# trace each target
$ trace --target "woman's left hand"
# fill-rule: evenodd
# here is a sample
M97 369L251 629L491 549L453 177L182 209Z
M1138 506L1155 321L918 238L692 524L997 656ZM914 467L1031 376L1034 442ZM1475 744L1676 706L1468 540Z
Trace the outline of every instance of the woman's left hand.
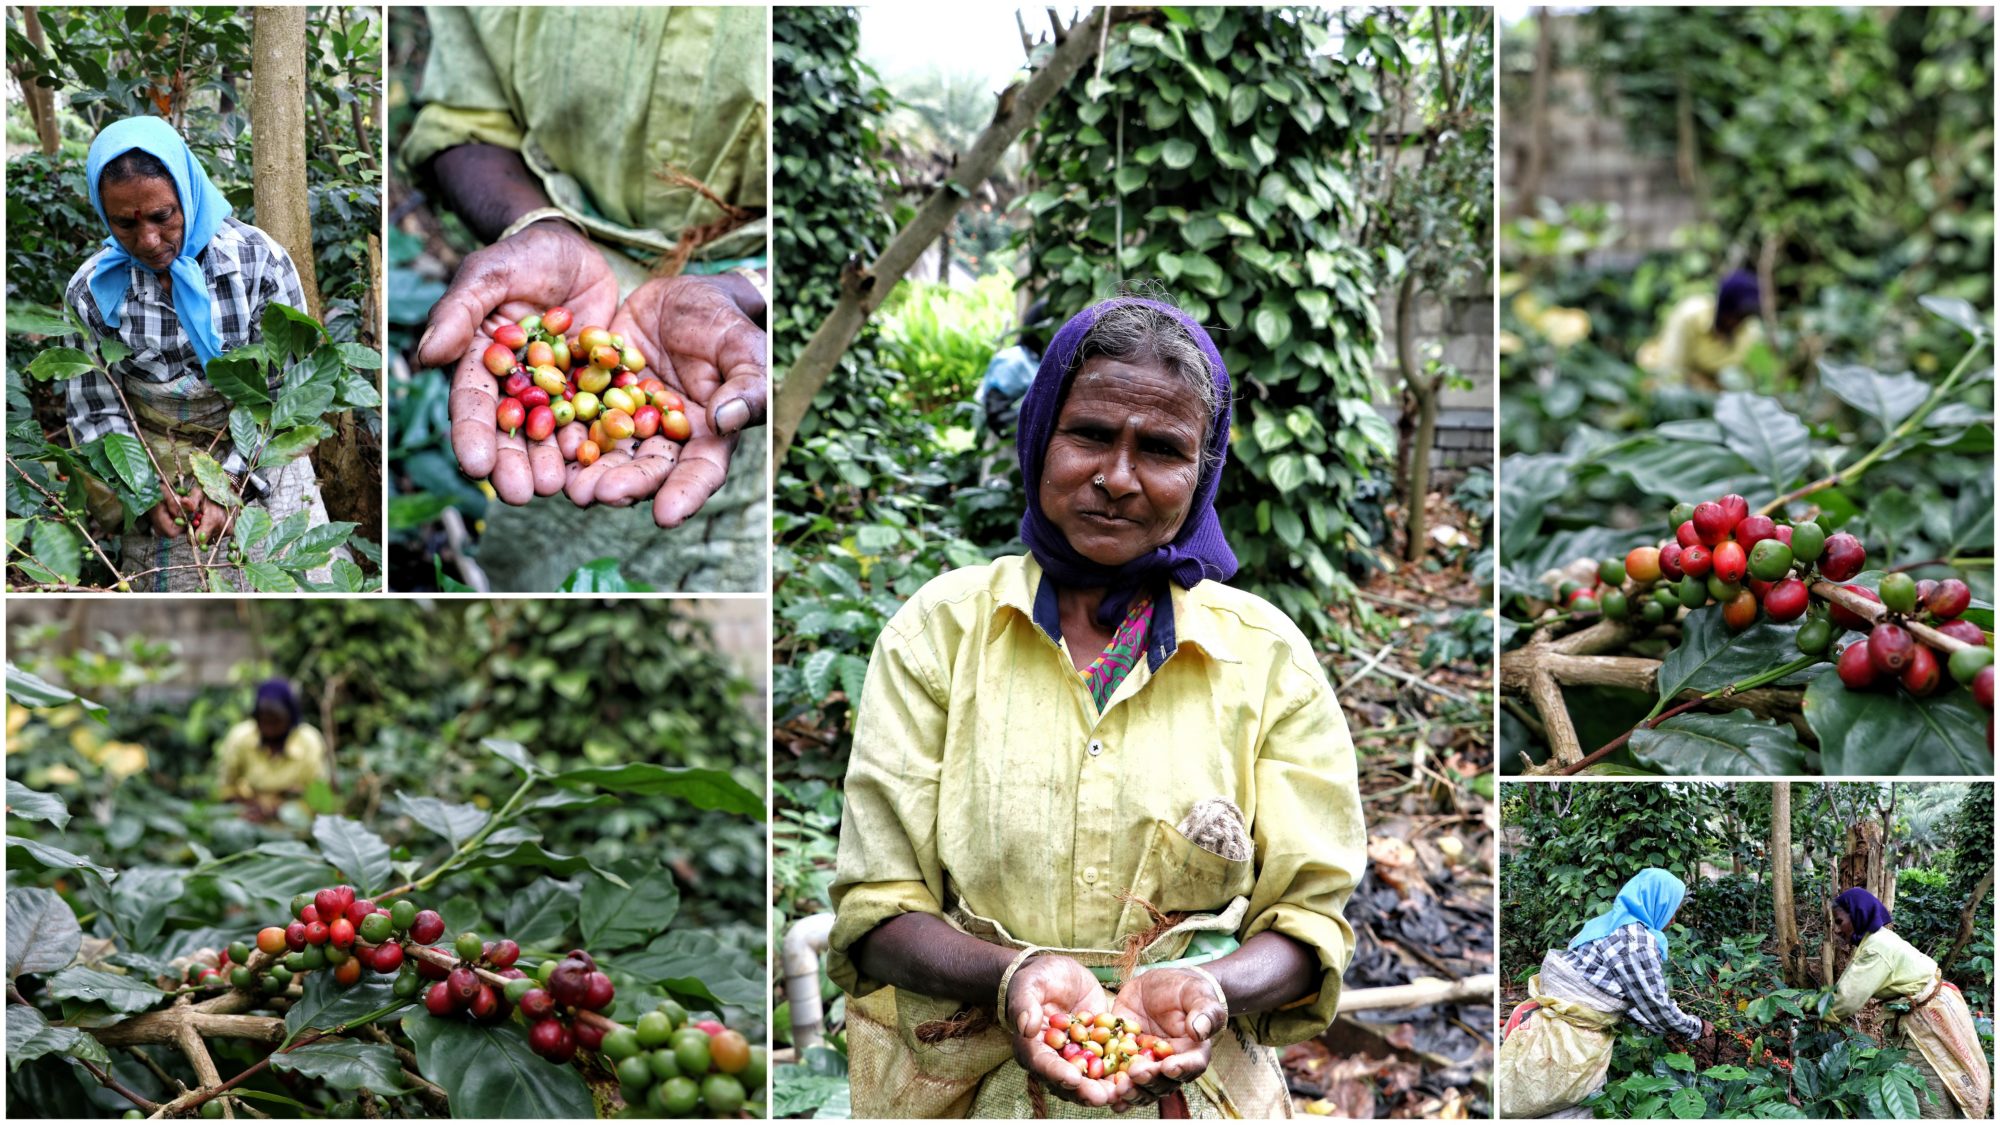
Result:
M1158 969L1136 976L1118 991L1113 1002L1114 1013L1134 1022L1167 1040L1173 1053L1159 1061L1143 1055L1133 1061L1126 1072L1133 1085L1125 1104L1142 1104L1170 1093L1204 1073L1209 1065L1214 1038L1228 1022L1228 1004L1209 980L1200 975L1173 969Z

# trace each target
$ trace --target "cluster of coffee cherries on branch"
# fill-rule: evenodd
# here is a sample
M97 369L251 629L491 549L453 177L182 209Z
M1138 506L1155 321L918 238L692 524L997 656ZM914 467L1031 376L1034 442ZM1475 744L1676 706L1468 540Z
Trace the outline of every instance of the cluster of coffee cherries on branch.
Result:
M685 443L692 434L684 400L657 378L642 376L647 361L638 349L601 326L587 326L567 337L573 314L560 306L497 329L481 361L501 384L502 397L496 408L496 426L511 435L523 431L529 440L542 441L560 433L557 444L565 459L587 466L624 439L646 440L657 435Z
M601 1051L614 1062L623 1097L629 1107L668 1117L686 1117L701 1108L713 1116L732 1116L742 1109L752 1094L762 1096L768 1063L764 1048L751 1046L742 1034L714 1020L689 1021L684 1009L669 1001L640 1017L634 1028L618 1027L603 1037Z
M1843 685L1850 690L1865 691L1897 685L1914 697L1930 696L1947 684L1943 674L1948 671L1950 679L1968 687L1980 707L1990 712L1993 706L1993 651L1983 630L1960 617L1972 601L1968 586L1956 579L1918 581L1903 573L1885 574L1875 592L1851 584L1843 588L1863 599L1881 604L1888 612L1872 622L1848 608L1834 603L1829 616L1833 624L1844 629L1867 632L1867 636L1844 646L1835 665ZM1928 625L1930 631L1964 642L1965 646L1947 654L1918 635L1912 624Z
M1105 1012L1096 1014L1074 1013L1067 1016L1052 1015L1042 1035L1042 1041L1089 1079L1099 1079L1125 1072L1136 1059L1146 1056L1160 1061L1173 1053L1168 1041L1141 1030L1121 1017Z
M1731 493L1716 500L1677 505L1672 512L1673 542L1635 548L1623 559L1600 562L1595 586L1565 583L1560 595L1573 617L1603 616L1617 621L1635 617L1652 625L1670 619L1678 608L1699 609L1712 601L1721 606L1723 622L1732 632L1747 629L1762 615L1782 624L1804 617L1810 605L1810 583L1816 575L1839 583L1861 572L1866 553L1858 539L1842 531L1829 535L1813 520L1780 523L1768 516L1751 513L1746 498Z
M743 1035L713 1020L692 1021L679 1005L666 1000L629 1028L608 1017L618 991L590 953L580 949L541 962L531 974L520 967L521 949L512 939L489 941L469 931L442 945L447 925L441 915L401 898L386 906L359 897L353 887L341 885L297 896L291 904L294 920L284 927L268 926L257 933L254 946L239 941L220 953L195 958L186 971L191 984L281 992L300 974L331 966L337 985L355 985L365 970L397 975L391 990L399 1000L421 1000L431 1017L497 1025L519 1011L528 1029L529 1047L557 1066L573 1062L583 1052L601 1052L607 1066L615 1067L629 1107L640 1114L734 1116L764 1088L767 1060Z

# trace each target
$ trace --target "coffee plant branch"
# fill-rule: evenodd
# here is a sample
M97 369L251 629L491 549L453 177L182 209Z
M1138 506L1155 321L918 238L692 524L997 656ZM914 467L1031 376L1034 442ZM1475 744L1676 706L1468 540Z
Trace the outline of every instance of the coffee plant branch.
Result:
M841 299L806 344L779 386L774 420L774 463L783 464L793 437L816 396L869 316L884 302L926 247L937 240L975 189L989 177L1003 155L1095 54L1113 15L1110 7L1100 7L1069 27L1046 63L1010 99L1003 94L995 118L957 161L952 175L927 198L873 264L861 269L853 260L841 271Z

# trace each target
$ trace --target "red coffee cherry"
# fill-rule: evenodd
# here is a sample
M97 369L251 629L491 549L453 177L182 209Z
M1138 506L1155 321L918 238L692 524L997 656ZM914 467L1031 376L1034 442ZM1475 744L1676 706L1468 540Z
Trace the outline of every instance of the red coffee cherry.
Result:
M1995 676L1994 666L1988 665L1977 673L1969 687L1979 707L1992 711L1994 704L1993 696Z
M1875 624L1868 638L1871 659L1878 673L1889 676L1900 675L1913 659L1914 650L1919 647L1909 632L1901 626L1890 621Z
M486 951L486 959L495 969L505 970L513 966L519 959L520 951L518 944L510 939L502 939L490 944Z
M583 1006L590 1009L600 1011L610 1006L615 994L613 983L607 975L600 971L594 971L589 974L587 991Z
M1729 526L1732 531L1744 520L1749 518L1750 512L1747 500L1739 494L1727 494L1718 501L1729 521Z
M1920 601L1939 620L1948 620L1957 618L1970 606L1971 592L1965 583L1955 578L1948 578L1938 582L1928 598L1922 596L1920 583Z
M414 962L420 975L430 980L439 981L444 981L449 977L450 967L436 965L429 960L421 958L413 958ZM430 946L431 951L438 953L448 953L448 951L436 946Z
M436 911L424 910L417 914L410 928L410 935L413 940L426 945L436 942L443 934L445 929L444 921Z
M1973 623L1960 618L1940 622L1934 626L1937 631L1971 645L1984 646L1987 642L1984 633Z
M329 939L329 927L319 922L313 922L306 925L304 937L309 945L324 945Z
M1739 522L1734 530L1733 537L1746 553L1752 551L1757 543L1770 539L1779 538L1776 525L1768 516L1758 515L1750 515Z
M372 966L376 972L385 974L395 972L400 968L404 960L404 952L402 946L394 942L388 942L376 947L372 954Z
M1711 555L1711 560L1714 574L1723 581L1733 583L1740 583L1747 572L1747 556L1742 545L1734 540L1724 540L1715 547Z
M327 927L329 942L336 947L345 949L350 947L354 944L356 933L354 925L344 916L337 919Z
M1681 553L1679 563L1685 575L1697 578L1705 578L1711 572L1713 565L1713 557L1708 548L1698 545L1685 548Z
M553 434L555 427L554 413L547 404L533 406L528 412L525 422L525 433L528 439L535 441L545 441ZM543 394L537 387L536 393Z
M1860 541L1852 535L1845 532L1840 532L1828 537L1818 563L1821 574L1833 582L1844 582L1860 573L1865 563L1865 551Z
M503 398L496 408L496 424L499 429L511 435L519 431L525 420L525 408L519 399L511 398Z
M570 1028L579 1049L594 1051L600 1049L606 1032L601 1024L581 1021L577 1021Z
M362 970L362 965L358 959L349 959L335 967L333 976L336 982L342 986L351 986L359 981Z
M1669 581L1679 581L1685 574L1682 564L1683 547L1677 542L1661 548L1658 555L1658 564L1662 576Z
M1775 622L1791 622L1805 613L1809 599L1808 586L1801 580L1795 577L1785 579L1773 585L1770 592L1762 598L1763 609Z
M1900 677L1901 686L1913 696L1922 697L1932 694L1940 684L1940 665L1932 651L1926 645L1916 644L1910 654L1909 660Z
M474 1019L484 1021L490 1020L497 1014L499 1006L498 1000L492 987L481 983L467 1002L467 1009Z
M440 982L432 984L426 991L424 1001L427 1010L434 1016L444 1017L456 1010L457 1004L446 983Z
M559 1019L545 1018L534 1023L530 1032L530 1047L538 1054L552 1061L565 1062L574 1057L575 1045L571 1032Z
M1691 519L1681 523L1676 530L1676 543L1684 548L1703 545L1699 534Z
M572 325L572 314L566 307L558 306L548 310L543 314L542 325L548 332L557 335L563 335Z
M1836 664L1837 675L1848 689L1859 691L1869 689L1875 681L1877 673L1868 649L1868 641L1858 641L1842 649Z
M480 989L484 987L473 970L461 966L450 971L446 982L454 998L461 1003L469 1003Z
M307 944L306 935L307 927L305 923L295 921L289 924L284 931L287 948L293 951L303 950Z
M371 900L358 899L346 907L344 915L351 924L358 929L367 916L376 912L376 906Z
M491 375L498 379L505 378L517 365L516 357L511 350L496 342L489 345L482 355L482 362Z
M570 1007L583 1005L589 993L590 984L589 979L590 967L582 960L571 957L561 962L553 972L547 984L547 989L558 1005Z
M535 386L534 382L526 370L516 369L513 373L509 374L502 385L502 392L505 397L520 398L523 393Z
M523 995L519 1003L520 1009L525 1017L532 1021L542 1019L553 1014L555 1010L554 1000L545 989L536 988L530 990Z
M1789 548L1793 543L1793 528L1788 525L1776 526L1775 533L1775 537Z
M502 326L493 333L493 340L500 346L514 352L527 347L527 336L524 330L517 324L508 324Z
M306 924L322 921L316 905L308 903L297 912L299 921Z
M1735 525L1723 506L1713 501L1704 501L1696 506L1691 522L1702 545L1713 547L1727 537Z

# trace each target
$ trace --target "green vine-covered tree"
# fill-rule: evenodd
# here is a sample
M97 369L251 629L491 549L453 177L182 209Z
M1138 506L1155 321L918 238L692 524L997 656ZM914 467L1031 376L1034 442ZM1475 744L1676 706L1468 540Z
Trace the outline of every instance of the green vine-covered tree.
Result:
M1378 72L1405 64L1404 44L1365 10L1194 8L1169 10L1113 30L1098 75L1062 91L1035 127L1030 178L1040 186L1020 201L1033 223L1020 239L1030 255L1029 280L1060 319L1130 283L1158 283L1199 321L1212 326L1237 389L1232 465L1217 506L1244 567L1244 582L1313 631L1335 631L1323 607L1353 588L1344 570L1379 545L1380 534L1357 517L1356 502L1394 455L1394 434L1370 405L1382 392L1373 367L1380 336L1376 261L1358 241L1368 211L1355 177L1383 108Z

